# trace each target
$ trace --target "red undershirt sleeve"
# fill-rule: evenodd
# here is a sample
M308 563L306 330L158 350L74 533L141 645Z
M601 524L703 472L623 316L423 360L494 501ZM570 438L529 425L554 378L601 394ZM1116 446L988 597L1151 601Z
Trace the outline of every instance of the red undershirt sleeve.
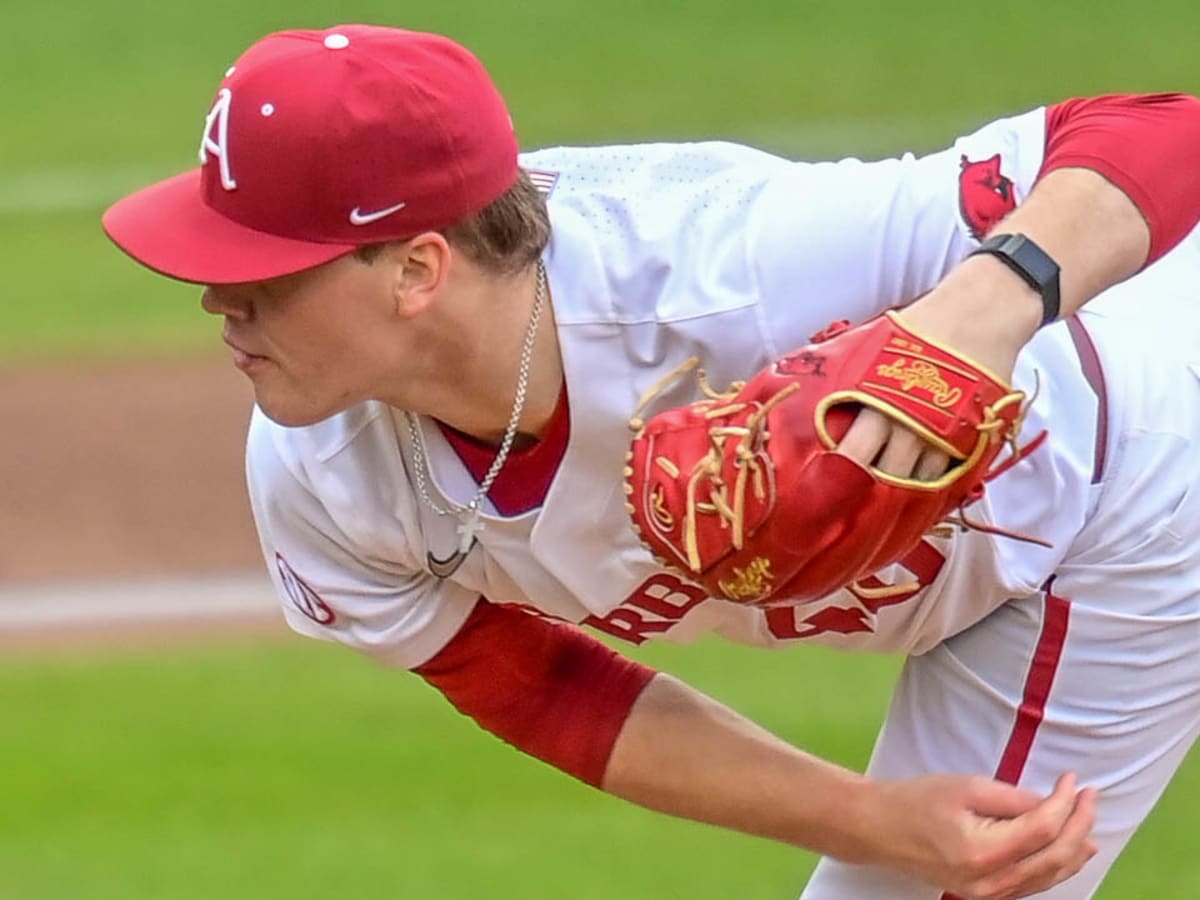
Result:
M456 709L508 743L592 785L600 787L613 746L636 698L656 672L619 654L572 625L550 622L513 607L498 606L481 599L460 631L442 651L414 671L445 695Z
M1179 92L1141 95L1113 95L1072 99L1046 108L1046 152L1039 177L1062 167L1081 167L1095 170L1123 191L1139 209L1150 227L1151 241L1147 265L1177 245L1200 221L1200 99Z

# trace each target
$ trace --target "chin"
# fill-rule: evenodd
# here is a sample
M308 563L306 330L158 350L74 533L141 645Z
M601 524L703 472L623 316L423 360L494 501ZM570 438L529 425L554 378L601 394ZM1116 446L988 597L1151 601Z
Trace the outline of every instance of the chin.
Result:
M273 402L268 398L256 395L256 403L266 417L280 426L292 428L306 427L322 421L342 411L345 407L324 408L292 404L284 402Z

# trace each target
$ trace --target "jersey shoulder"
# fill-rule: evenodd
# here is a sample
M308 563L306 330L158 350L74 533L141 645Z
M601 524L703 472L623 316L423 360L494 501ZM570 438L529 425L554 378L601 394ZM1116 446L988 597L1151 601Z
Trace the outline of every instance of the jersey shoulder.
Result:
M551 193L584 193L603 189L608 185L624 191L633 182L655 181L664 185L678 184L691 185L698 179L734 168L770 167L789 163L785 158L751 146L725 141L702 141L698 142L652 142L594 146L552 146L521 153L520 164L535 175L534 181Z
M277 467L306 483L312 481L306 474L315 466L319 466L350 446L368 426L385 416L387 407L375 402L366 402L308 426L295 427L283 426L273 421L256 405L253 409L248 431L247 458L249 463L259 465L266 470Z
M256 409L251 420L247 449L247 479L251 502L261 536L298 529L301 522L320 523L320 530L336 538L347 552L404 566L420 567L418 556L410 548L419 545L419 511L407 478L391 410L374 401L361 404L313 425L295 428L280 426Z
M522 162L547 192L553 235L546 259L552 283L556 320L560 326L647 326L693 320L751 308L757 301L751 265L752 251L746 238L755 203L770 175L792 164L785 159L746 146L722 142L637 144L601 147L555 147L523 155Z

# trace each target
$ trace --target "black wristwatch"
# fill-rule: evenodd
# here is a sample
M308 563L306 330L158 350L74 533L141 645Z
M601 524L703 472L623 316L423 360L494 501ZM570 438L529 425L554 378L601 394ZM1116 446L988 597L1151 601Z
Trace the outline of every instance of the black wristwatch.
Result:
M1005 264L1040 294L1044 312L1042 326L1057 320L1060 307L1060 270L1058 264L1033 241L1023 234L995 234L983 241L979 247L969 255L986 254L994 256Z

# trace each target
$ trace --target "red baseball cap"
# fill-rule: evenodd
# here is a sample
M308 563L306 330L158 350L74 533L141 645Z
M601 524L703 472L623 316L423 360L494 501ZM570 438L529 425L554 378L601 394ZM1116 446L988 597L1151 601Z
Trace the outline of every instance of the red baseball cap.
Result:
M114 204L102 217L106 233L123 250L143 265L170 277L205 285L262 280L296 272L334 259L368 243L409 238L423 231L443 228L480 210L514 184L518 173L516 136L505 104L481 63L468 50L440 35L373 26L345 25L322 31L287 31L268 35L249 48L227 71L206 121L200 147L200 167L135 192Z

